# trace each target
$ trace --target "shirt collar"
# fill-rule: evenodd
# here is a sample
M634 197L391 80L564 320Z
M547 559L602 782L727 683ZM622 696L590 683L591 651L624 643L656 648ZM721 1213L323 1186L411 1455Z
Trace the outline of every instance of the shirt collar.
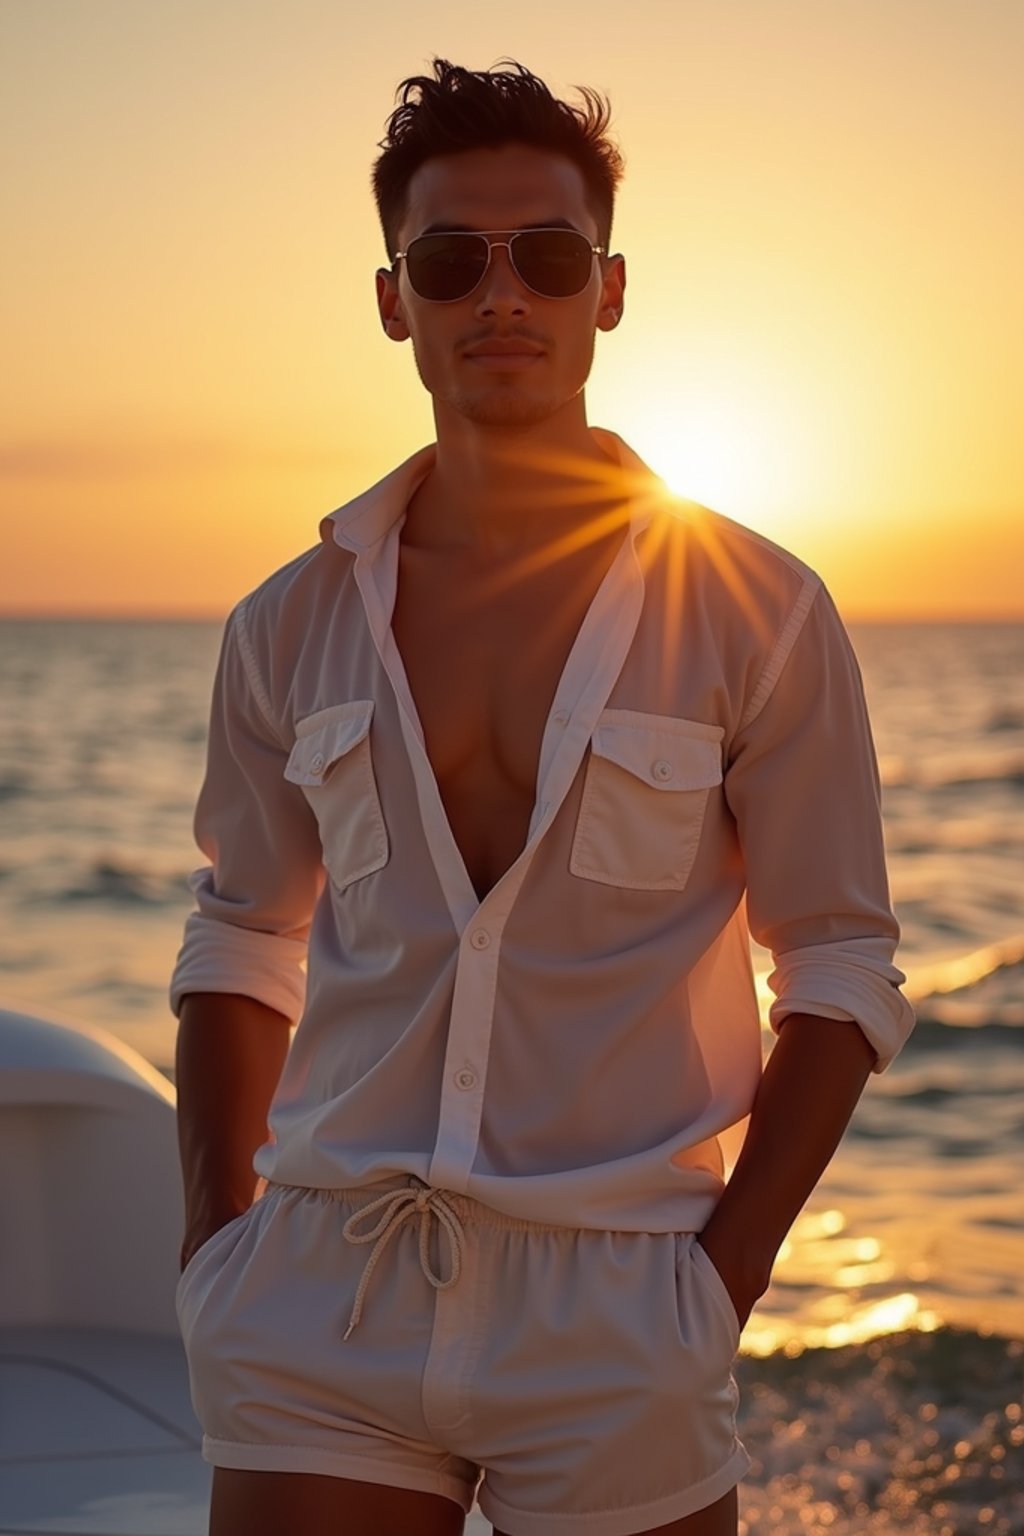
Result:
M322 541L335 543L356 553L366 551L383 540L389 531L404 515L408 503L433 466L436 452L434 444L417 452L369 489L323 518L319 527ZM623 497L632 503L631 529L633 538L652 521L658 503L666 494L663 483L635 452L615 433L601 428L591 428L591 432L601 449L621 472Z
M320 523L320 538L326 543L333 539L336 544L358 553L369 549L382 540L393 526L404 514L411 497L432 468L435 458L435 446L431 445L420 450L359 496L325 516Z

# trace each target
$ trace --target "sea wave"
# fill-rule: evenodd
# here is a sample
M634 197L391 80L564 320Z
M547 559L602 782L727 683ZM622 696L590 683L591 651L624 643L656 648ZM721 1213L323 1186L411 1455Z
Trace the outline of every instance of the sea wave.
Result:
M999 786L1017 790L1024 788L1024 753L1017 749L1005 749L1001 751L973 752L968 756L936 752L916 758L897 755L881 755L879 762L880 775L885 791L909 788L933 791L937 790L986 789Z
M51 898L59 904L74 904L99 902L130 906L157 907L182 904L187 898L187 874L176 872L169 874L109 858L101 858L87 867L76 882L66 886Z
M961 1329L942 1328L932 1332L908 1332L878 1337L863 1345L739 1359L736 1374L741 1391L738 1428L754 1464L741 1490L741 1536L889 1536L897 1530L916 1536L957 1536L967 1532L1001 1536L1024 1534L1024 1412L1021 1405L1023 1342Z
M930 1001L918 1009L916 1026L906 1049L974 1052L987 1049L1003 1049L1020 1051L1024 1045L1024 1005L1009 1003L976 1010L955 1001ZM1002 1011L1005 1018L991 1020L989 1014Z
M908 992L918 1012L918 1037L926 1025L949 1030L947 1026L964 1026L966 1039L977 1043L980 1036L994 1037L992 1032L1019 1030L1024 1024L1024 936L1019 935L966 953L917 968L911 973Z
M25 797L30 793L33 787L27 776L13 773L0 776L0 805L6 804Z
M1013 709L998 708L990 716L985 725L985 732L991 734L1024 732L1024 711Z

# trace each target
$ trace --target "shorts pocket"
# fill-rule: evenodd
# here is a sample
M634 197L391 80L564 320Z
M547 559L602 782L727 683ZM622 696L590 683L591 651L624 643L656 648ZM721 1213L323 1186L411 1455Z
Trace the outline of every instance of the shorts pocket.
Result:
M738 1346L742 1330L736 1309L726 1285L710 1256L697 1237L693 1234L690 1247L690 1256L697 1275L727 1324L734 1352Z
M334 883L340 890L386 865L389 855L389 843L373 770L369 735L374 706L373 700L356 700L321 710L298 723L296 739L284 771L285 778L301 787L318 820L325 867Z
M569 867L575 876L628 889L680 891L684 889L694 864L710 792L722 782L722 728L700 722L623 710L605 710L600 717L592 737Z
M187 1262L178 1279L175 1294L176 1307L180 1322L182 1318L182 1305L185 1294L197 1274L207 1267L208 1262L228 1239L229 1234L240 1234L241 1229L248 1221L255 1206L255 1202L215 1231L196 1249Z

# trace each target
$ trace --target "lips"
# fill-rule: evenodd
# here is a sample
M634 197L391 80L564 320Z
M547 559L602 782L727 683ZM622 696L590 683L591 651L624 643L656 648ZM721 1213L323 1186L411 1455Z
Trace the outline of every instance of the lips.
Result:
M494 358L512 358L529 359L543 355L543 348L533 343L515 338L498 338L494 337L474 344L464 350L464 356L477 359Z

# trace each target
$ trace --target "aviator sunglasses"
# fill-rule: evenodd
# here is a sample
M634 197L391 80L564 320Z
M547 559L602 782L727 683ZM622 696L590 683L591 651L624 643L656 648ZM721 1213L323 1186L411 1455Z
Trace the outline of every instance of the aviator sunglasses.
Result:
M428 233L412 240L406 250L395 254L394 264L404 260L410 285L421 298L436 302L453 302L469 296L480 284L490 264L494 247L506 247L513 270L526 288L545 298L567 298L581 294L590 277L594 255L604 254L604 247L592 245L589 239L578 231L555 227L509 231Z

